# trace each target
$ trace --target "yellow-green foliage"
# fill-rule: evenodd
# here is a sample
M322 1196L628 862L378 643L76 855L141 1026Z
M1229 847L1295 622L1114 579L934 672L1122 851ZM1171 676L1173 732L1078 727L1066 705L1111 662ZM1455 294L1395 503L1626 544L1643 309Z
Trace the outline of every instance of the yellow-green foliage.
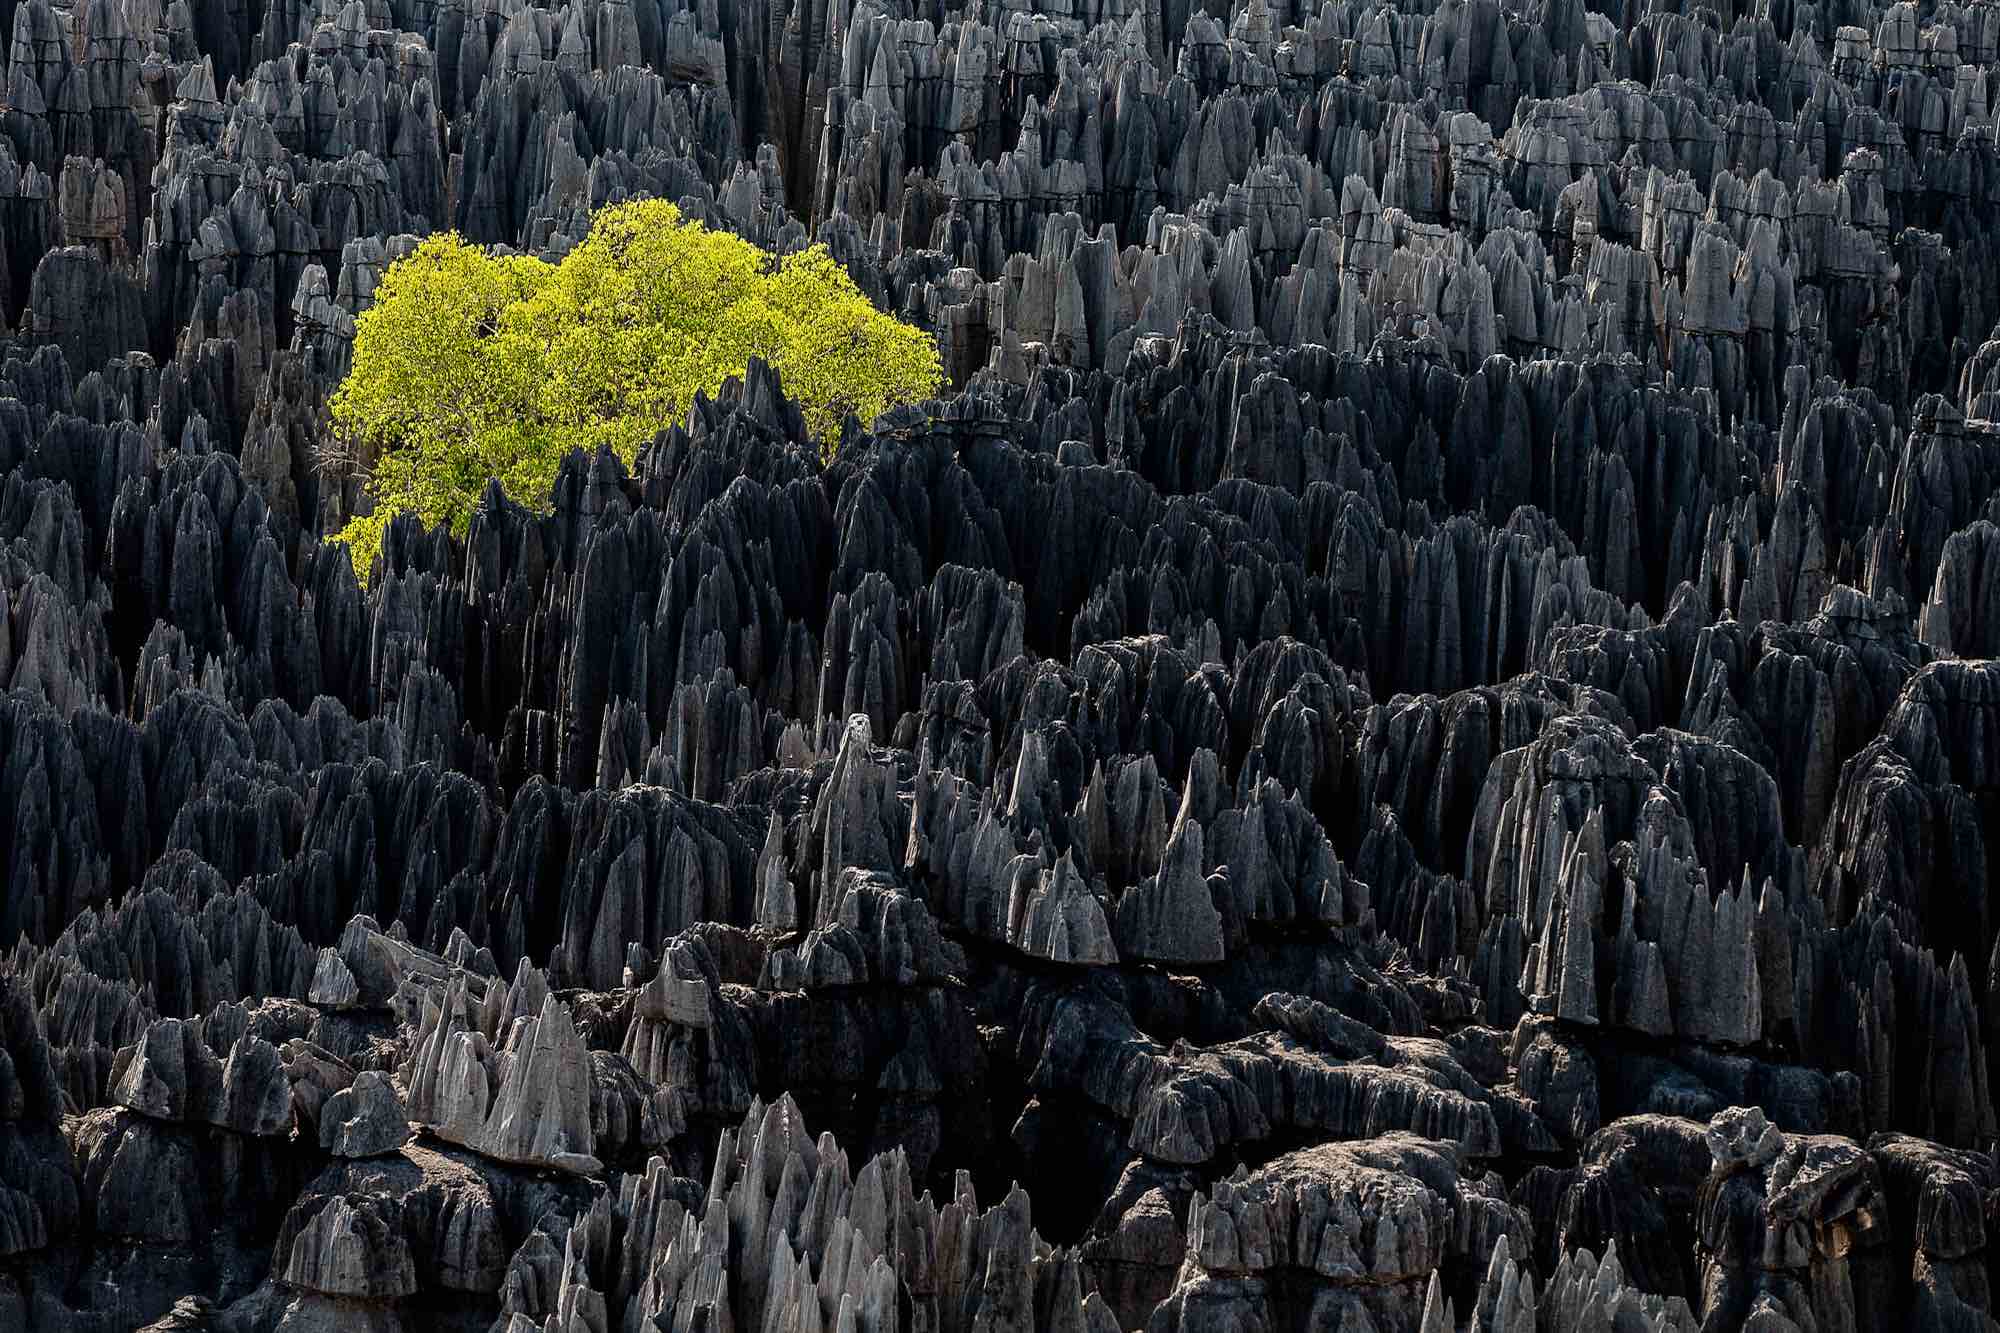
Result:
M682 419L698 391L712 395L756 355L775 367L818 442L831 448L847 412L866 421L890 407L934 394L942 380L936 345L928 335L876 310L821 246L777 260L742 239L683 220L672 203L650 199L607 208L596 216L589 236L556 265L535 258L491 256L451 234L433 236L385 272L371 308L359 317L351 371L330 404L335 430L350 450L373 461L368 483L375 513L352 521L339 535L365 577L391 516L405 509L463 534L489 476L525 505L546 507L560 459L572 448L608 445L629 463L642 443Z

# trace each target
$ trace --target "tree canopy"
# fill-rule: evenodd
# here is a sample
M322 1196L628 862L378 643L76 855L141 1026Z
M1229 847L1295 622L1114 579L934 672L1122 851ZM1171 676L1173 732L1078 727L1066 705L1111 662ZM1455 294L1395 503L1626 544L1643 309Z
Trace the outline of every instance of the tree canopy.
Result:
M757 356L776 368L818 442L830 449L849 412L866 421L891 407L931 396L943 379L935 343L928 334L877 310L822 246L776 258L737 237L685 219L671 202L645 199L600 211L587 237L558 262L488 253L453 234L433 235L384 273L371 307L358 318L351 370L330 403L336 438L365 467L374 513L353 519L339 534L365 577L391 517L406 510L463 534L490 477L524 505L546 507L561 458L571 449L608 445L629 463L641 445L683 418L697 393L713 394Z

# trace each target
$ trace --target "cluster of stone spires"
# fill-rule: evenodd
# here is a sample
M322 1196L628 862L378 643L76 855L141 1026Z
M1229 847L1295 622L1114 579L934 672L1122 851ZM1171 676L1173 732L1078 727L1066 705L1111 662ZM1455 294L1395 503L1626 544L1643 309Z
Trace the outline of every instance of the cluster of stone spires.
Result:
M1462 1329L1991 1328L2000 934L2000 158L1993 127L2000 5L1305 0L987 5L301 0L0 0L0 1330L369 1331ZM952 380L945 398L849 428L828 462L761 364L637 455L567 459L547 514L490 491L463 540L399 519L365 589L329 533L363 498L317 465L329 394L381 271L433 229L554 255L610 200L652 194L775 250L824 242L874 299L937 334Z

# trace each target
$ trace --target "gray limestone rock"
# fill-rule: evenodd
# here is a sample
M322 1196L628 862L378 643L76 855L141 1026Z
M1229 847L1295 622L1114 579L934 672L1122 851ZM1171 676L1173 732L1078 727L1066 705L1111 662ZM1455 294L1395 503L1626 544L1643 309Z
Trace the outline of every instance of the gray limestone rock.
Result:
M471 1011L464 977L453 977L439 994L424 996L422 1017L400 1078L406 1084L409 1116L442 1138L499 1160L588 1173L598 1170L590 1110L590 1063L567 1006L550 993L540 973L525 964L491 1016Z
M1129 960L1147 959L1170 963L1197 964L1221 962L1225 955L1221 922L1204 875L1203 835L1200 825L1190 821L1170 836L1161 858L1159 872L1126 891L1117 902L1115 934L1119 953Z
M151 1024L135 1044L120 1051L111 1071L110 1093L114 1103L161 1121L210 1124L241 1134L263 1136L288 1134L292 1127L293 1091L278 1049L258 1037L243 1035L228 1046L226 1056L218 1056L204 1038L202 1022L160 1019Z
M522 6L497 0L9 0L0 16L0 1329L107 1329L1057 1329L1989 1327L2000 878L2000 580L2000 198L1990 186L2000 12L1988 3L1765 6L1716 20L1673 3L1385 6L1055 0L907 11L799 0ZM393 265L439 231L543 261L574 251L599 206L652 197L779 257L819 245L870 303L937 338L936 396L813 438L796 369L752 356L631 449L550 457L537 494L493 483L449 524L397 516L364 579L334 536L368 500L332 406Z
M379 1071L365 1070L357 1074L351 1084L326 1099L319 1117L319 1136L321 1149L342 1157L359 1158L395 1151L411 1136L403 1103L390 1079Z

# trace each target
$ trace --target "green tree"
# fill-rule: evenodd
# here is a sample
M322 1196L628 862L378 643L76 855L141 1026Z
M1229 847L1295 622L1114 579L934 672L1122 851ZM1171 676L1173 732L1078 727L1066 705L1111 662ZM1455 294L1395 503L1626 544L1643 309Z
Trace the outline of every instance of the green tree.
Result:
M648 199L601 210L587 237L556 264L533 258L490 255L452 234L432 236L388 269L357 325L352 368L330 404L340 455L365 469L373 513L352 520L335 538L348 543L357 570L366 578L390 518L406 510L463 535L489 476L522 504L546 507L561 458L572 448L608 445L629 463L641 445L683 418L697 393L713 394L757 356L776 368L820 446L831 449L848 412L864 419L935 393L943 378L932 337L877 310L819 245L778 260L739 238L684 219L672 203Z

